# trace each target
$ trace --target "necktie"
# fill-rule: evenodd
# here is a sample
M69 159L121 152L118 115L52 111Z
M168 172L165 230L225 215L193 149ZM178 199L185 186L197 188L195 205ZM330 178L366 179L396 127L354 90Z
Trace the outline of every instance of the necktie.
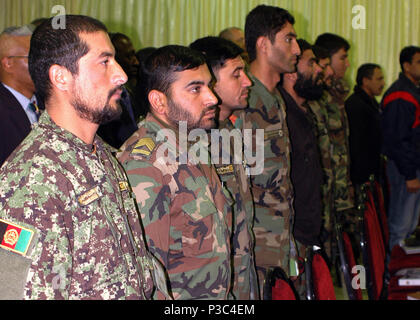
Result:
M41 113L40 109L38 107L35 102L31 102L29 105L30 110L35 114L37 120L38 122Z

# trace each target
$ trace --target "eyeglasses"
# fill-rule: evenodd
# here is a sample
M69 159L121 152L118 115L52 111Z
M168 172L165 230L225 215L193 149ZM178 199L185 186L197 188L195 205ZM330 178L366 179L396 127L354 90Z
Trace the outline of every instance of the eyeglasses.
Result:
M27 58L30 56L26 56L17 55L13 56L9 56L6 58Z

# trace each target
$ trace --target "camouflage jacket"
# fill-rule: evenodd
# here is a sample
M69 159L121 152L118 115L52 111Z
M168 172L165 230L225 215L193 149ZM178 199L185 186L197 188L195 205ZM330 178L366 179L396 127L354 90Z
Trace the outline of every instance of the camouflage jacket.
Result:
M228 193L222 186L213 166L203 163L195 158L190 146L185 146L179 139L178 130L169 128L149 113L144 121L139 124L139 130L130 137L121 148L118 158L126 170L130 182L138 200L138 206L144 226L148 245L153 255L160 260L167 270L171 291L174 299L228 299L231 279L231 253L230 242L232 219L231 207L232 201ZM209 145L203 143L201 151L206 154L207 164L210 160ZM206 138L207 134L203 131Z
M241 163L234 161L235 151L235 143L239 143L243 147L243 139L241 131L234 128L230 118L219 124L221 134L225 128L229 133L230 143L230 148L226 148L222 145L225 141L223 137L219 142L220 152L220 158L214 165L222 182L227 188L231 195L234 201L232 208L233 218L232 247L234 280L233 284L232 293L237 299L244 300L255 300L259 299L259 295L254 253L255 237L253 232L254 218L254 210L253 199L250 187L250 180L247 171L246 163L243 156L243 148L240 150ZM234 135L236 130L239 135L240 141L235 140ZM236 117L231 117L234 122Z
M249 100L249 106L245 110L244 121L236 121L235 127L247 130L251 130L254 137L258 128L264 130L264 164L263 173L251 175L252 191L255 207L255 218L254 231L256 239L256 246L255 251L257 267L281 266L286 273L292 272L289 268L290 257L295 255L292 231L294 212L292 204L293 198L293 189L290 177L290 143L288 129L285 119L286 115L284 101L276 88L276 94L271 94L259 80L250 74L251 79L254 84L250 89ZM258 143L263 143L253 138L253 152ZM250 147L245 144L245 148Z
M348 120L344 104L344 98L348 92L341 81L329 91L324 101L328 116L328 129L331 145L331 161L333 170L334 180L332 187L334 203L334 207L337 212L345 210L354 207L354 193L350 177L350 172L349 135L349 129Z
M7 270L17 282L0 284L2 293L14 292L18 297L21 285L26 299L145 299L151 297L153 288L152 272L153 263L146 250L139 219L126 177L121 167L101 139L96 137L93 145L88 145L71 133L59 127L52 121L47 112L43 112L39 122L0 170L0 230L7 225L0 250L2 263L7 262L12 266L17 266L21 273L15 275L15 270ZM22 232L18 238L14 237L9 228Z
M333 203L332 198L332 186L334 179L333 170L331 161L332 147L328 131L328 114L325 106L326 92L319 101L308 101L307 105L311 115L313 123L315 124L315 133L317 138L317 142L323 173L323 182L321 190L322 195L323 213L324 224L330 227L330 217L332 210Z

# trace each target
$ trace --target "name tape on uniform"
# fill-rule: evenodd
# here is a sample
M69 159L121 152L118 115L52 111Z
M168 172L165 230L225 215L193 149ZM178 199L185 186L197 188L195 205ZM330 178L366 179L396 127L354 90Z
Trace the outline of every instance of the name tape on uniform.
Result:
M231 164L221 167L216 168L217 173L219 174L217 175L221 175L232 174L234 171L234 169L232 164Z
M96 186L78 197L78 201L80 205L85 206L86 206L98 199L102 196L99 186Z

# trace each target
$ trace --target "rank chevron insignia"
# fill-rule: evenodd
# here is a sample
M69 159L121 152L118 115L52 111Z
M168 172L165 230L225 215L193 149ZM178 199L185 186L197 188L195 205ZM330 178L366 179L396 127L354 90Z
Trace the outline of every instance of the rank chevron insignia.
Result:
M26 255L34 234L34 231L28 229L16 224L0 219L0 247L22 255Z
M134 147L132 151L132 154L138 154L142 155L149 156L155 147L155 143L152 138L147 138L149 137L140 139Z

